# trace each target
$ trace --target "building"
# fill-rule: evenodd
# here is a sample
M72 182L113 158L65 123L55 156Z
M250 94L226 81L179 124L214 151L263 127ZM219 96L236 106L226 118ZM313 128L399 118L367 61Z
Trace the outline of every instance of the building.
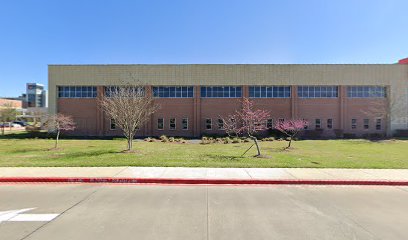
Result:
M255 102L256 106L270 111L272 117L266 124L273 127L273 122L283 119L301 118L310 122L307 132L318 132L324 136L331 137L347 134L358 136L369 134L390 134L400 129L408 129L408 65L404 59L397 64L247 64L149 65L49 65L49 112L72 115L77 124L77 128L74 134L93 136L112 136L121 134L112 121L106 117L98 106L97 99L105 94L109 86L136 83L143 84L147 93L154 95L156 102L162 106L146 125L138 131L138 136L158 136L164 134L170 136L198 137L202 135L223 134L221 116L225 116L239 108L241 98L248 97Z
M27 83L26 86L26 93L25 95L26 97L24 106L28 108L34 107L39 108L37 107L44 108L48 107L47 96L47 92L45 89L43 84L33 83Z
M0 98L0 108L9 107L17 109L21 109L22 107L22 102L21 100L17 100L6 98Z

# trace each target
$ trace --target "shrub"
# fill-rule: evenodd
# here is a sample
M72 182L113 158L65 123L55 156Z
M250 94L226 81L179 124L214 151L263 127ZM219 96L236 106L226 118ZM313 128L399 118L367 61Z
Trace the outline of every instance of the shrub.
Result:
M161 135L160 138L161 141L164 142L169 142L169 138L167 136L163 135Z
M227 137L223 139L224 144L228 144L232 143L232 139L228 137Z
M175 138L173 137L171 137L167 139L169 140L167 141L171 142L175 142Z
M241 139L236 137L232 139L232 143L241 143Z

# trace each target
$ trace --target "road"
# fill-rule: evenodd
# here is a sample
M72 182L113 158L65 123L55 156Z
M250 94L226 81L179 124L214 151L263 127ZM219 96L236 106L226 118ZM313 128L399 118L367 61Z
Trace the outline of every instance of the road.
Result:
M179 240L212 239L286 239L290 240L303 239L384 239L388 240L399 239L408 239L408 187L342 186L173 186L139 185L33 184L2 184L0 188L0 212L29 208L35 208L24 213L37 214L60 214L50 221L4 221L0 223L0 240L24 239L31 240L59 240L122 239L175 239Z

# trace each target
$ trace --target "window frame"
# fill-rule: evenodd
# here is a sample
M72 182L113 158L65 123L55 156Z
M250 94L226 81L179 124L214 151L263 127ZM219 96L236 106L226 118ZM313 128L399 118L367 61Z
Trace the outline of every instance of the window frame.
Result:
M326 120L327 125L327 129L333 129L333 127L334 123L333 125L334 122L332 118L330 118Z
M205 130L212 130L212 118L206 118L205 121ZM209 124L208 126L208 119L210 123ZM207 127L210 126L210 128Z
M363 120L363 129L366 130L370 129L370 121L368 120L371 120L366 118L364 119Z
M358 124L357 126L358 120L356 118L352 118L351 121L351 129L357 129L357 128Z
M165 119L163 118L157 118L157 130L163 131L164 129L165 123ZM162 120L162 124L161 122L162 125L162 128L159 128L159 120Z
M189 130L189 121L188 117L184 117L186 118L182 118L182 130ZM184 128L184 122L186 119L186 128Z
M111 131L116 130L117 130L116 125L116 121L115 120L111 118L110 121L110 129ZM112 127L113 125L113 129Z
M382 119L380 118L376 118L376 122L375 120L376 126L375 127L377 131L381 131L382 129Z
M320 123L322 123L320 118L316 118L315 121L315 129L318 130L323 129L322 126L322 124Z
M176 130L177 130L176 118L169 118L169 130L173 131ZM174 122L173 125L174 123L174 128L172 128L172 120L174 120Z

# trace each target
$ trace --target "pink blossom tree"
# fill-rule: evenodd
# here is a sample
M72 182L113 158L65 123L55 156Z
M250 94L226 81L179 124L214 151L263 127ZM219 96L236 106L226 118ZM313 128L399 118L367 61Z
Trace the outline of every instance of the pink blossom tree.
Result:
M267 128L265 123L270 116L270 114L267 110L255 109L253 103L247 98L242 99L242 109L235 111L235 113L230 115L223 119L224 123L224 129L228 135L234 134L237 136L246 136L250 138L254 141L254 145L256 145L257 151L257 156L261 156L260 148L257 139L255 135L259 132L266 130Z
M50 132L55 132L56 134L56 139L54 148L57 149L58 145L59 138L61 131L71 131L75 129L75 124L71 116L69 116L62 114L56 114L52 115L49 115L46 119L44 125L48 130Z
M308 122L306 120L298 119L292 119L294 120L290 120L278 121L274 127L274 128L283 133L289 137L289 143L287 147L285 148L287 149L291 147L291 143L294 137L307 126L308 126Z

